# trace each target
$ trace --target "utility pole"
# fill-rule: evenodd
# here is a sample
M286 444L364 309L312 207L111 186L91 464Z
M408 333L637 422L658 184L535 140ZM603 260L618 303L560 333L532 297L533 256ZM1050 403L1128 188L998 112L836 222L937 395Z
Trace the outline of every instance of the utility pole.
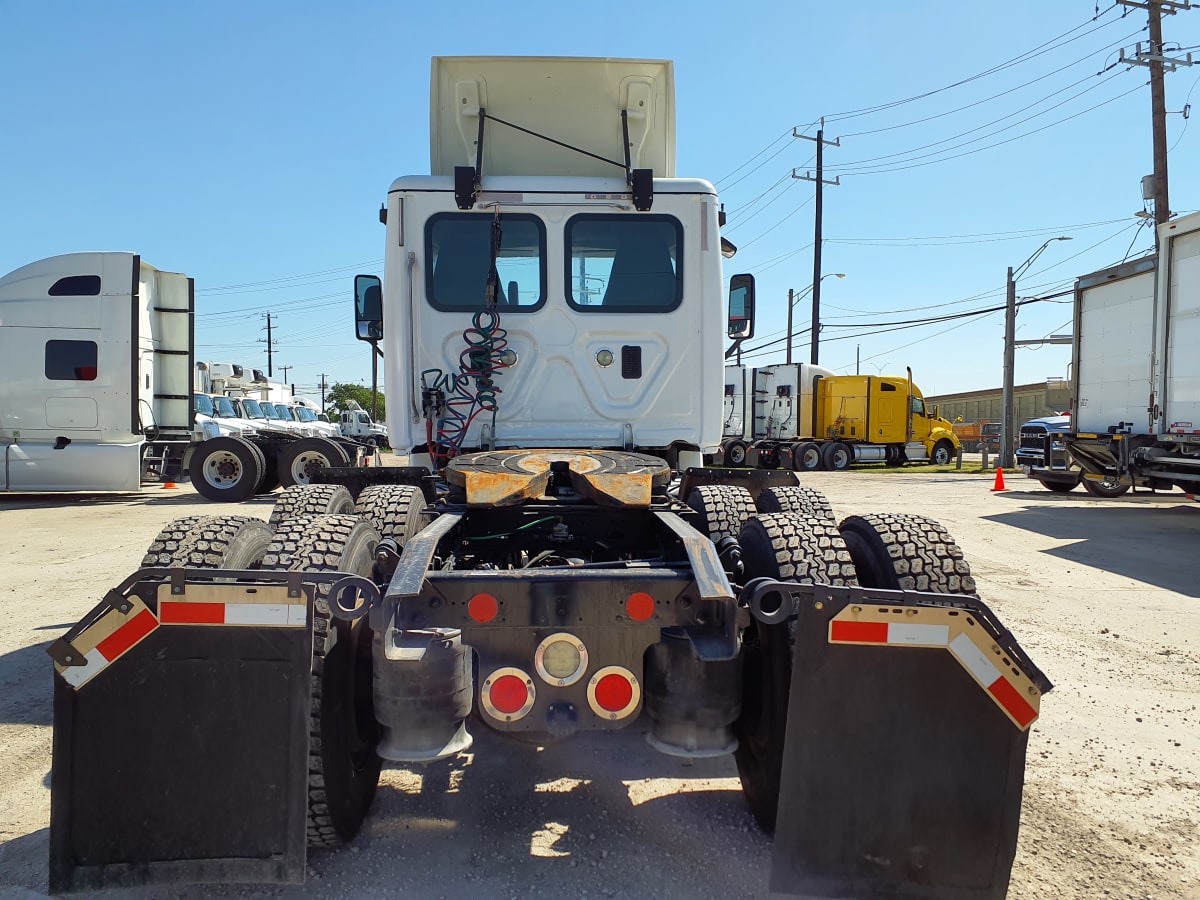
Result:
M1016 284L1013 267L1009 266L1007 271L1003 363L1002 404L1002 437L999 452L998 467L1011 469L1013 464L1013 451L1012 447L1015 425L1015 413L1013 407L1014 392L1016 297Z
M266 328L267 334L266 342L267 348L268 376L269 378L273 376L273 348L272 325L272 314L269 312L264 314L267 324Z
M281 365L282 376L285 383L287 382L288 378L287 374L290 369L295 367L292 365L285 366Z
M788 294L787 319L787 336L786 363L790 365L792 361L793 316L794 289L789 289Z
M326 412L326 374L322 373L321 376L321 383L320 387L321 393L321 405L322 413Z
M1156 226L1168 221L1171 215L1169 203L1168 174L1168 161L1164 72L1193 64L1191 52L1185 59L1167 58L1164 54L1161 19L1163 11L1172 16L1178 11L1193 9L1191 0L1118 0L1122 5L1146 9L1148 13L1149 44L1144 52L1140 41L1131 56L1127 56L1122 48L1118 62L1130 65L1146 66L1149 70L1151 95L1154 216Z
M812 299L811 340L811 353L810 362L815 366L818 361L820 322L819 324L822 235L823 201L823 185L828 184L835 186L840 185L840 176L829 182L823 178L823 146L840 146L840 137L831 142L823 140L823 130L824 120L822 116L820 125L815 138L799 134L793 128L793 136L816 141L815 176L807 170L804 176L798 176L793 169L792 177L800 180L813 181L815 185L814 240L814 257Z

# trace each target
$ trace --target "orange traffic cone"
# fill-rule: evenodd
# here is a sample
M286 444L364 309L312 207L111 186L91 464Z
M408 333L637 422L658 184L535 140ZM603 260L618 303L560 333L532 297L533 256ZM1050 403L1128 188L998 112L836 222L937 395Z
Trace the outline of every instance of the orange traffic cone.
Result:
M163 483L162 489L166 490L167 489L177 489L176 483L172 481L167 481Z
M1003 468L997 468L995 481L992 490L993 492L997 492L1006 490L1003 475Z

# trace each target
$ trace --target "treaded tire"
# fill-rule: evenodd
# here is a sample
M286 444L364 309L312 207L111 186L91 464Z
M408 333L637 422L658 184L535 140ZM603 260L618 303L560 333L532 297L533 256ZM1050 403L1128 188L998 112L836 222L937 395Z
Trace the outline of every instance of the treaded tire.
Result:
M270 526L260 519L247 516L230 515L226 516L193 516L177 519L163 528L151 543L142 562L142 567L175 567L225 569L246 569L257 568L273 538L273 532Z
M1110 498L1120 496L1129 491L1129 486L1113 481L1096 482L1085 478L1081 480L1086 491L1093 496L1104 498Z
M231 437L217 437L202 442L193 452L189 465L189 477L197 492L211 501L239 502L253 496L257 486L263 479L264 458L255 446L242 439Z
M849 468L852 464L854 459L853 451L845 442L833 441L822 446L821 451L824 468L830 471L842 471Z
M334 514L346 514L354 512L354 501L347 488L341 485L326 484L290 485L280 493L276 500L268 521L273 527L290 518Z
M362 490L354 506L354 512L374 526L382 537L394 538L402 548L411 537L421 530L423 523L421 513L425 506L424 496L418 487L407 485L375 485Z
M827 498L819 490L799 485L789 485L767 488L762 491L756 501L757 510L761 513L770 513L793 512L834 521L832 508Z
M792 455L792 468L797 471L818 471L824 469L824 463L821 445L816 442L809 441L794 445Z
M941 593L975 594L976 586L968 564L956 542L940 523L922 516L898 514L870 514L849 517L841 523L840 530L854 562L861 585L868 588L901 589Z
M280 483L285 487L300 484L311 484L313 475L321 468L350 466L350 456L337 442L324 438L314 438L308 437L289 443L281 447L277 459L277 470Z
M688 506L700 513L703 520L701 530L715 543L726 537L737 538L745 521L756 513L753 497L744 487L733 485L700 485L691 491L686 501Z
M353 622L331 619L328 602L328 586L321 586L314 604L307 817L308 846L338 846L358 834L376 792L382 763L375 750L379 735L372 702L372 634L365 616ZM372 525L351 514L289 518L281 522L263 560L263 568L316 572L341 572L369 576L379 535Z
M740 715L733 727L739 743L734 754L746 802L763 832L773 833L777 817L795 637L795 621L767 626L753 619L743 634L743 697ZM747 580L758 577L769 577L785 581L853 586L857 584L853 564L834 522L818 516L807 516L796 513L761 514L748 520L740 535Z
M248 442L255 454L262 460L262 475L255 488L255 494L263 494L271 492L280 485L277 468L277 457L273 454L268 455L256 443Z
M940 440L935 445L932 452L930 460L932 464L941 466L950 464L954 460L955 454L953 444L948 440Z
M907 461L907 457L904 448L898 445L888 445L885 452L885 463L887 467L902 467Z
M740 440L733 440L725 446L723 457L723 464L727 467L744 467L746 464L746 456L747 446L745 442Z

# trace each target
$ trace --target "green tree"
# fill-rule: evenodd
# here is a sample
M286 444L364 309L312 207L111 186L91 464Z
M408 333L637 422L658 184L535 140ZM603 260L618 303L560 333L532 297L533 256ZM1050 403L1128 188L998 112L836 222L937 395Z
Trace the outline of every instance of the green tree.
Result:
M335 383L326 392L326 409L332 415L337 415L346 409L351 408L350 401L354 401L363 409L369 412L372 410L372 393L370 388L362 385L343 383ZM377 412L374 419L381 421L386 419L384 395L381 391L378 395Z

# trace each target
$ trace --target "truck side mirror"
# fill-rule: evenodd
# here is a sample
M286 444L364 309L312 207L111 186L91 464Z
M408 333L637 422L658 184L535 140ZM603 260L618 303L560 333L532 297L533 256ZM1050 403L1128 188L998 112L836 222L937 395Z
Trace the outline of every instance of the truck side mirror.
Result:
M752 338L754 330L754 310L755 288L754 277L748 273L731 276L728 301L728 319L727 336L732 339L741 340Z
M355 291L356 339L375 343L383 338L383 320L381 280L377 276L367 275L357 275L354 282Z

